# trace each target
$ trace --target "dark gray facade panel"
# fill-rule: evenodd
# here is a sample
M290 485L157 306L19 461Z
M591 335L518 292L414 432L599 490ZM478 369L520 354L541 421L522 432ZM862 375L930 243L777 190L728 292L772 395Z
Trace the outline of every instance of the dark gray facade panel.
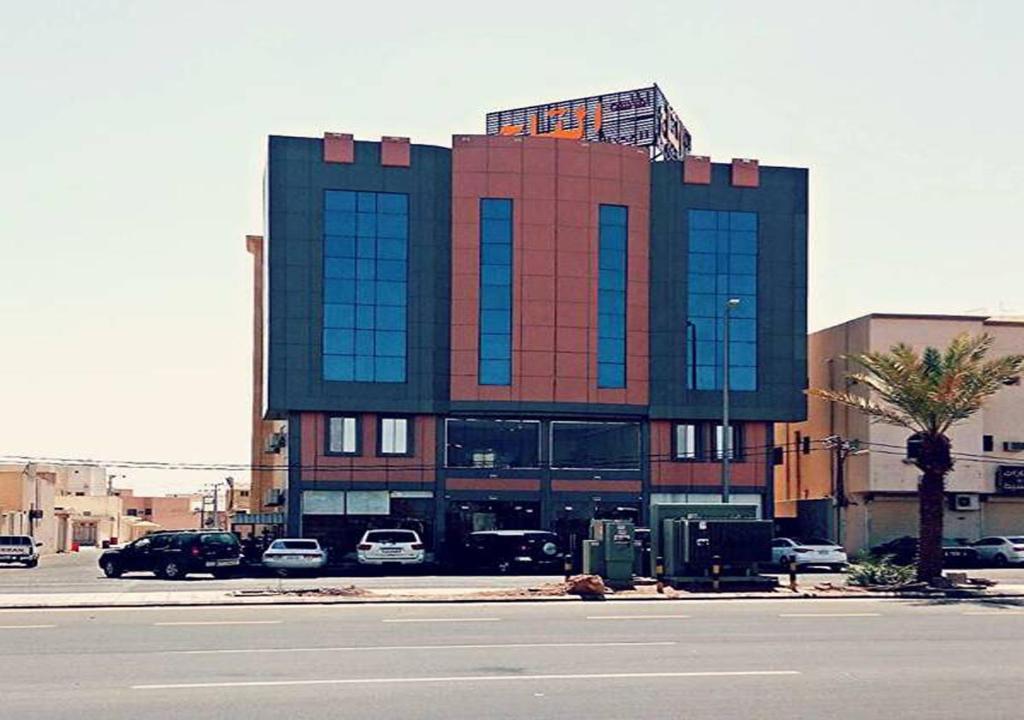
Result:
M269 140L268 183L269 228L268 389L268 414L278 418L295 411L358 408L364 411L423 413L438 411L438 402L447 398L449 381L450 243L451 152L447 148L412 145L410 168L380 166L380 143L356 142L354 164L324 163L321 139L273 137ZM409 279L407 380L403 383L366 383L323 381L322 372L322 206L324 191L333 189L378 192L401 192L409 195Z
M758 390L749 392L733 392L729 401L734 420L799 421L806 417L806 373L807 231L808 174L805 169L760 167L760 188L738 188L731 186L731 165L713 164L711 185L683 185L680 162L652 163L651 224L651 306L650 417L655 418L715 419L721 416L721 392L689 390L684 379L691 366L686 340L688 265L688 211L692 209L757 212L759 220L758 294Z

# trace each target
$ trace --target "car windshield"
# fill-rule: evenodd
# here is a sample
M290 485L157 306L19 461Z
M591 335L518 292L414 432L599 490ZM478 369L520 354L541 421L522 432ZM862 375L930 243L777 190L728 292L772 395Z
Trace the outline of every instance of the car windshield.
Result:
M404 530L385 530L381 531L372 531L366 534L366 542L387 543L413 543L418 541L417 537L412 531Z
M316 540L278 540L273 543L272 548L280 550L318 550L319 546Z
M32 539L26 536L0 536L0 545L11 545L15 546L32 545Z

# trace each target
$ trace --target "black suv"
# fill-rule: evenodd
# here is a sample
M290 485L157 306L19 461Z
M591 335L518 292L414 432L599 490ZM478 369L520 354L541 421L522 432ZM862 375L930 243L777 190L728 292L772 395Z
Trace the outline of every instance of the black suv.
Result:
M121 548L107 550L99 557L99 566L107 577L116 578L126 572L149 571L164 579L180 579L191 573L211 573L218 578L229 578L240 568L242 552L238 538L232 533L221 531L181 531L152 533Z
M456 562L465 570L509 572L513 571L550 573L562 570L564 554L559 545L558 536L552 532L537 530L494 530L474 532L468 535Z

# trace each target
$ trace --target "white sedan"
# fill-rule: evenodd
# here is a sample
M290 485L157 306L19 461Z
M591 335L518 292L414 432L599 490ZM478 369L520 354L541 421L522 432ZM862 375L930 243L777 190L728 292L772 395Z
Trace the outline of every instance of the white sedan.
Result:
M997 566L1003 566L1013 563L1024 563L1024 536L991 536L980 539L970 545L978 552L978 560L983 564L991 563Z
M805 538L801 539L781 537L773 540L772 545L773 563L787 568L794 561L798 568L813 566L825 566L837 571L841 570L848 564L848 558L843 548L835 543L821 538Z
M419 535L414 530L400 529L378 529L366 531L357 547L357 558L359 563L365 565L422 565L425 560L425 547Z
M262 563L266 568L286 572L296 572L315 573L319 571L326 565L327 555L316 539L279 539L274 541L262 555Z

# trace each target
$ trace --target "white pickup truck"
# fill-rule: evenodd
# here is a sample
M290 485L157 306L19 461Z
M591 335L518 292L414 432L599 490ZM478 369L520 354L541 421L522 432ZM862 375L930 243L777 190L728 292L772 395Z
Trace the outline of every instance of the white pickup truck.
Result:
M0 563L23 563L25 567L32 568L38 566L39 556L38 548L42 546L41 542L35 542L31 536L17 535L12 536L0 535Z

